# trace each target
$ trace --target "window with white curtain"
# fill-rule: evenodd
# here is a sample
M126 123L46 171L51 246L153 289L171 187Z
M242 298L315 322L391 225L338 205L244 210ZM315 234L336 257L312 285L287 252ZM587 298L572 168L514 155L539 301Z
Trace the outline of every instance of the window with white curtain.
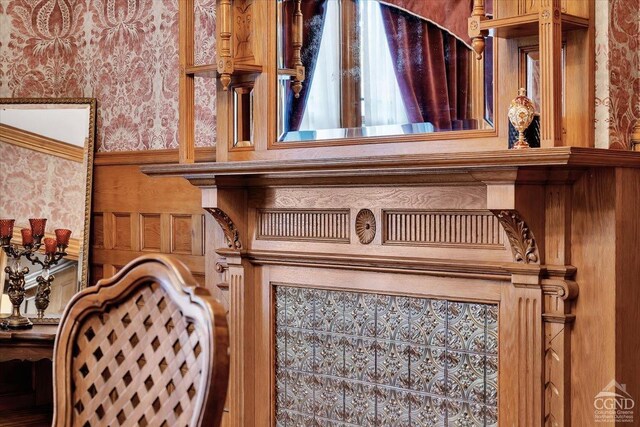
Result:
M363 126L391 125L408 123L407 115L402 99L401 93L393 67L390 50L388 45L379 3L378 1L359 1L360 24L361 30L361 59L361 90L363 102Z
M409 123L394 70L380 10L380 5L377 1L362 0L358 2L360 34L360 67L359 71L362 107L362 126L393 125ZM337 129L342 127L340 119L340 89L341 73L351 71L341 69L340 56L341 31L340 0L328 0L325 21L318 57L300 130Z
M340 0L328 0L326 8L325 22L319 51L308 99L299 130L332 129L341 128L340 115L340 75L341 71L340 56Z

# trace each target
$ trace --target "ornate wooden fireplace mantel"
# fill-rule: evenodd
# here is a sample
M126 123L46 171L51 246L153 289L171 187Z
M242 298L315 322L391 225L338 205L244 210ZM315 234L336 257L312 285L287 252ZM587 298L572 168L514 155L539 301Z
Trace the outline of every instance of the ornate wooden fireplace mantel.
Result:
M217 220L225 239L207 239L208 286L215 287L222 272L229 296L232 343L232 380L229 409L233 426L274 425L284 419L310 421L384 422L388 414L416 425L458 420L508 426L594 425L594 397L613 380L627 384L627 393L640 400L639 335L640 227L636 218L640 201L640 153L562 147L549 149L333 159L229 162L143 167L145 173L157 176L180 175L202 189L203 208L210 213L208 228ZM406 318L408 336L383 330L402 331L402 305L434 308ZM484 382L474 378L467 366L480 359ZM432 357L417 370L418 356L424 348ZM425 343L417 344L417 330L424 330ZM429 385L419 385L421 375L431 375ZM372 342L370 358L363 344ZM355 362L371 359L363 368Z

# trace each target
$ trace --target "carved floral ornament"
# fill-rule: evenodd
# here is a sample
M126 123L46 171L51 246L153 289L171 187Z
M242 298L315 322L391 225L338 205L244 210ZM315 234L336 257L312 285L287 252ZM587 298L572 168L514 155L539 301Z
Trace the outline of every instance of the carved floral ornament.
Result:
M514 210L505 210L501 211L493 211L494 215L498 218L506 233L511 246L512 251L515 262L527 264L532 263L539 263L538 249L536 245L535 238L525 221L521 218L519 213Z

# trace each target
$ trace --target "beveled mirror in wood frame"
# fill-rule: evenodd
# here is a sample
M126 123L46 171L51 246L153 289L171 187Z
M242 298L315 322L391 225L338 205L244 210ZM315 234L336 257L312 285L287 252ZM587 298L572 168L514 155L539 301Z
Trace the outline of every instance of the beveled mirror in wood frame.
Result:
M46 235L52 235L55 228L65 228L72 231L66 257L49 270L55 277L50 296L50 303L39 323L56 323L68 301L76 292L88 285L89 240L96 114L96 100L92 98L0 98L0 168L3 177L0 183L0 218L16 218L12 243L21 244L20 229L29 227L29 218L47 218ZM21 312L34 318L36 310L34 305L36 278L41 272L39 266L33 266L22 258L22 264L28 266L31 272L27 275L26 294ZM11 305L5 294L5 278L0 272L0 313L10 312ZM4 257L0 264L7 262ZM1 258L6 256L2 251Z
M477 59L465 24L472 11L472 3L466 0L454 0L446 2L409 2L405 0L277 0L277 20L278 142L295 142L363 138L471 130L476 131L493 128L493 39L489 36L485 42L485 55Z

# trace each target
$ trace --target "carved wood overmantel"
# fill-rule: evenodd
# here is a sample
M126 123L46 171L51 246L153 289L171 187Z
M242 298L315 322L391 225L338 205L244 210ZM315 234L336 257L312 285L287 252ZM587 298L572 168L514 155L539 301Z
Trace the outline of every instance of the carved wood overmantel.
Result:
M415 305L425 301L446 301L450 304L486 304L486 310L497 309L497 347L483 347L483 351L497 351L496 395L481 395L488 412L495 403L500 426L593 425L593 397L614 378L640 397L640 385L632 385L640 371L632 362L639 339L624 318L636 316L640 292L631 282L640 275L640 267L629 255L640 251L639 227L633 217L640 197L640 153L562 147L536 150L327 159L234 162L144 167L145 174L181 176L202 189L204 207L220 225L226 239L208 239L206 255L211 261L206 283L213 287L221 271L230 295L232 381L229 411L232 426L272 426L277 418L292 416L280 407L288 405L279 374L282 331L290 326L281 318L282 292L292 295L326 295L312 303L321 311L336 296L365 295L382 302L386 298L403 298ZM308 395L309 412L323 406ZM316 392L331 397L326 384ZM631 345L617 346L612 339L620 339ZM346 419L354 413L333 413ZM606 354L601 361L592 354Z

